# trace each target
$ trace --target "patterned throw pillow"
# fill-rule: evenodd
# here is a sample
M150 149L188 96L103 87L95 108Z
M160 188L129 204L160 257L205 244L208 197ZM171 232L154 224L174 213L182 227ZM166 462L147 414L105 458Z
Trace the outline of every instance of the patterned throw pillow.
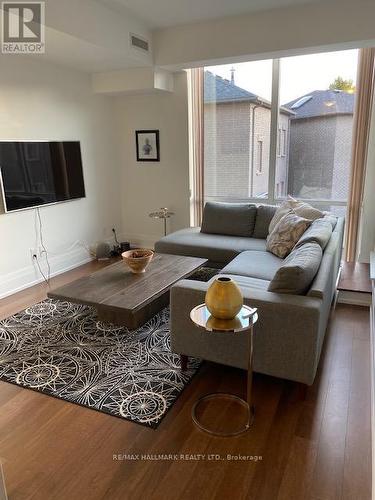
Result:
M302 235L311 224L311 220L300 217L294 213L290 212L283 216L277 224L270 235L267 238L267 242L266 247L268 251L281 258L285 258L292 250Z
M321 211L313 207L307 203L297 200L290 196L288 196L288 199L284 201L276 211L274 216L271 221L269 227L269 234L273 231L276 226L283 216L292 211L299 216L306 219L313 221L319 218L322 218L325 214Z
M277 209L269 225L269 233L267 234L271 234L276 226L283 216L284 216L292 211L292 206L290 201L289 199L285 201L277 208Z

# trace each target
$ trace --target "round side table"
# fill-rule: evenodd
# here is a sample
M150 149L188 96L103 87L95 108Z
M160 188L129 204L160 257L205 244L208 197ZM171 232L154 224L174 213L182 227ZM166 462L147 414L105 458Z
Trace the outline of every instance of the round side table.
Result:
M174 214L174 212L169 211L168 208L160 208L160 210L159 211L151 212L148 216L155 219L160 219L164 221L164 236L168 235L167 234L167 219L171 218Z
M192 418L197 427L206 432L216 436L227 437L235 436L247 431L253 423L254 417L254 408L252 404L252 385L253 363L253 325L257 322L258 318L257 309L243 305L240 311L233 320L223 320L212 317L205 304L200 304L191 310L190 317L194 324L202 329L205 333L209 334L213 332L229 335L237 334L241 332L247 332L248 342L247 388L245 400L233 394L220 392L208 394L203 396L196 401L192 409ZM216 431L201 423L197 414L197 410L202 402L212 401L218 399L235 401L247 410L247 417L246 424L241 428L232 432Z

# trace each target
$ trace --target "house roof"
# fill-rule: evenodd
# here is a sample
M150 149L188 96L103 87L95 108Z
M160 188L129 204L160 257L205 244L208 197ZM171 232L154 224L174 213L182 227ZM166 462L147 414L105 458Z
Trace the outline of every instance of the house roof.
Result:
M236 85L228 80L216 75L205 69L204 76L204 103L217 103L240 102L253 102L266 107L270 109L271 103L265 99ZM279 109L284 113L294 115L294 111L283 107Z
M355 95L339 90L315 90L283 105L284 107L292 110L296 114L291 119L299 119L341 114L353 114L354 110Z
M217 75L216 75L209 71L204 71L204 100L206 103L213 102L252 101L256 101L258 97L257 95L252 93Z

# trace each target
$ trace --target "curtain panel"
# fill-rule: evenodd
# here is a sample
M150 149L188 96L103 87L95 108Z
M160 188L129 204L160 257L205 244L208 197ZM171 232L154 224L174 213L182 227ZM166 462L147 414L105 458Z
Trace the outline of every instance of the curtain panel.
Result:
M189 121L190 153L190 189L191 225L200 227L203 213L204 197L204 72L203 68L188 69L188 82L190 109Z
M347 219L346 244L346 260L349 262L355 262L357 255L357 247L361 212L366 171L367 154L369 141L369 134L371 121L372 107L374 96L375 74L375 48L360 49L357 84L357 96L354 117L354 123L351 167L350 190L348 202Z

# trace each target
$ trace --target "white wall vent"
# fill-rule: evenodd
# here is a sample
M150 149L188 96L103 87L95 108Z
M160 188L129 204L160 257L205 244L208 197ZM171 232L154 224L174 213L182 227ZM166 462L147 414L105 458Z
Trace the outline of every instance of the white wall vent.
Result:
M134 48L139 49L146 52L149 52L149 42L145 39L137 35L130 33L130 46Z

